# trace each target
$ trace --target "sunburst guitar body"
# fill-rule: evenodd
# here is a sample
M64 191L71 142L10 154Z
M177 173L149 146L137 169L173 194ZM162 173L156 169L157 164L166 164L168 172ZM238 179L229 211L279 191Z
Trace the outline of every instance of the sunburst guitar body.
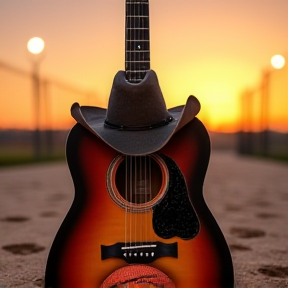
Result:
M75 125L69 135L66 149L67 159L75 188L75 197L71 207L56 236L50 251L46 269L45 288L102 288L131 287L194 288L232 288L234 283L232 262L228 247L221 231L204 201L202 189L210 154L210 142L206 129L196 117L174 135L164 147L156 153L144 156L129 156L120 154L79 124Z

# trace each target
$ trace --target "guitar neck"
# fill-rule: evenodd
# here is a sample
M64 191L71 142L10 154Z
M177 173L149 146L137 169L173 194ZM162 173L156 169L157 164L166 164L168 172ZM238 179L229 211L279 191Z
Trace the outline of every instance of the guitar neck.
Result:
M147 71L150 70L150 48L149 25L149 0L126 0L126 14L125 37L125 64L126 78L129 82L133 83L137 83L141 82L144 78Z

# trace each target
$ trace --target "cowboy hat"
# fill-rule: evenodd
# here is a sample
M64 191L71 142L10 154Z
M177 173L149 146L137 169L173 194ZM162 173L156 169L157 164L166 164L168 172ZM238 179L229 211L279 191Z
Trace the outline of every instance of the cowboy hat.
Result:
M139 83L129 83L125 77L125 71L120 71L115 75L111 91L107 110L103 108L87 106L81 106L77 103L74 103L71 108L71 113L74 119L83 126L101 139L114 149L123 154L137 156L151 154L161 149L177 131L192 120L200 110L200 104L196 97L190 96L187 100L186 105L178 106L167 110L166 106L158 81L156 73L150 69L146 74L143 80Z

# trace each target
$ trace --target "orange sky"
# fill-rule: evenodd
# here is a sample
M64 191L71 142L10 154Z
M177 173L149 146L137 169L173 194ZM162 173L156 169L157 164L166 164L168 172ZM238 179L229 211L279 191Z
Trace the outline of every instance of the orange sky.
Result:
M235 131L239 126L240 111L239 98L242 91L248 87L256 87L259 83L262 69L269 67L270 56L280 53L288 55L287 18L288 0L246 0L150 0L150 14L151 68L156 71L168 107L184 104L188 95L193 94L198 97L202 105L200 117L210 130ZM28 39L34 36L41 36L46 42L45 58L41 65L41 76L59 79L83 89L98 94L93 98L76 95L64 96L65 92L58 91L59 96L52 98L53 115L56 128L73 123L69 115L69 107L75 100L86 105L88 100L90 105L106 106L113 78L117 71L124 69L124 0L64 0L60 1L52 0L0 0L0 60L28 71L30 67L26 45ZM17 79L10 75L6 82L7 72L0 69L0 128L15 127L27 127L32 125L33 104L29 82ZM282 110L288 103L287 97L281 97ZM278 124L282 126L285 116ZM288 87L280 87L282 92Z

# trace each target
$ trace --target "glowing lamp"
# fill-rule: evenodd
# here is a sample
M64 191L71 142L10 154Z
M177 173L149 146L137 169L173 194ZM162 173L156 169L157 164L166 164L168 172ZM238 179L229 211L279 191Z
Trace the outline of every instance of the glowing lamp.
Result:
M276 69L280 69L284 67L285 63L285 58L281 55L274 55L271 59L271 65Z
M44 49L45 44L43 40L39 37L33 37L28 41L27 46L28 51L33 54L40 54Z

